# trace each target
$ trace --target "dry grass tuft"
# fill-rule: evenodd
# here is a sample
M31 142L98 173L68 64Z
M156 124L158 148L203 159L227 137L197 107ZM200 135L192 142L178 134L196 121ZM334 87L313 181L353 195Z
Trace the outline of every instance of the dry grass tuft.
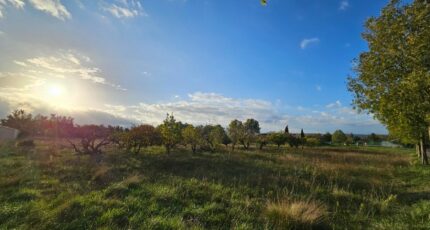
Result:
M279 229L289 229L294 228L305 229L324 228L325 225L324 222L327 216L327 208L321 203L313 201L289 201L285 200L280 202L269 202L266 206L265 210L264 215L270 228Z

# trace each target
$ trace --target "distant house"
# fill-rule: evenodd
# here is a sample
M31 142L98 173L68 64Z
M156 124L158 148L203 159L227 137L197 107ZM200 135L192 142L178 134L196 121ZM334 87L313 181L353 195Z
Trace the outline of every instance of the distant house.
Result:
M4 126L0 126L0 141L9 141L14 140L18 137L19 133L19 130L17 129L12 128Z

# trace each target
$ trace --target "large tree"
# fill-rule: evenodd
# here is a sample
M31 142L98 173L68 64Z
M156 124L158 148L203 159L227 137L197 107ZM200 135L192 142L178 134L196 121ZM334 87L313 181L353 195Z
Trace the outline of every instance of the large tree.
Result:
M371 18L365 23L366 30L363 34L363 38L368 42L369 50L360 54L356 66L356 76L349 78L349 90L353 92L355 97L354 103L358 109L367 111L371 113L386 126L390 133L402 139L421 144L422 152L426 153L426 146L428 139L429 124L428 116L430 112L430 56L428 52L430 48L430 3L426 0L416 0L409 4L401 4L399 0L392 0L382 11L380 16ZM422 154L422 163L428 165L427 154Z
M243 139L244 133L244 127L242 122L238 120L234 120L232 121L231 121L227 129L229 137L230 137L232 146L232 150L234 150L235 147L238 142Z
M162 140L162 142L166 149L168 155L169 154L170 154L172 148L174 148L181 140L181 133L182 123L176 121L173 115L174 114L170 115L168 113L166 118L163 122L158 128L161 134Z
M245 149L248 149L250 145L250 143L254 142L257 136L260 132L260 128L259 123L257 120L250 118L251 119L247 119L244 124L244 135L241 141Z
M192 125L187 125L182 131L182 135L184 143L186 144L190 144L193 153L196 153L197 149L197 146L202 144L203 140L202 137L197 129Z

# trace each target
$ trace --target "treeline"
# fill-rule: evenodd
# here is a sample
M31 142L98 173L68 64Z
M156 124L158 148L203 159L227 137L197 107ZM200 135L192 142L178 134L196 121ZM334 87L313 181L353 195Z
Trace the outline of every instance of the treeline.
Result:
M365 30L362 36L368 45L368 50L359 55L354 66L355 75L349 78L348 87L355 97L353 102L358 109L372 113L389 131L390 135L404 143L415 144L417 149L417 155L421 158L422 164L429 164L427 153L430 131L430 57L429 53L430 47L430 2L426 0L403 1L397 0L391 0L378 16L369 18L365 25Z
M102 153L103 146L113 145L127 152L138 153L146 147L163 145L168 153L179 145L189 147L194 153L198 151L216 151L219 146L229 147L234 151L237 146L247 149L254 145L261 150L270 143L279 147L287 144L291 147L317 146L331 144L352 144L371 140L376 141L381 139L374 134L364 139L351 134L347 135L339 129L333 133L305 135L303 128L299 134L291 134L287 125L283 132L260 133L260 125L257 120L250 118L243 122L238 120L232 120L226 129L220 125L202 125L196 126L178 121L173 116L168 114L163 123L155 127L148 124L144 124L130 127L94 125L76 125L72 117L53 115L47 116L39 115L35 116L22 110L17 110L0 121L2 125L21 130L21 137L45 137L66 139L77 153L82 154L96 155Z

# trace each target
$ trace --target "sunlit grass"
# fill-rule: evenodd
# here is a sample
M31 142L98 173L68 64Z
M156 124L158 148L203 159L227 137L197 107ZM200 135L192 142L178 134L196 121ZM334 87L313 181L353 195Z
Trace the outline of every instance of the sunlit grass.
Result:
M180 149L167 156L161 147L146 148L141 154L128 154L111 148L105 155L101 164L95 165L85 156L77 157L67 146L55 148L51 142L37 141L34 149L18 148L12 144L0 146L0 228L75 229L101 228L194 229L213 228L217 229L306 228L325 228L343 229L356 227L388 229L397 227L410 228L417 226L429 228L429 196L430 186L427 179L430 175L430 169L411 163L413 150L336 147L295 149L283 148L279 150L271 146L266 150L240 150L233 152L222 148L214 153L202 153L192 154L188 149Z

